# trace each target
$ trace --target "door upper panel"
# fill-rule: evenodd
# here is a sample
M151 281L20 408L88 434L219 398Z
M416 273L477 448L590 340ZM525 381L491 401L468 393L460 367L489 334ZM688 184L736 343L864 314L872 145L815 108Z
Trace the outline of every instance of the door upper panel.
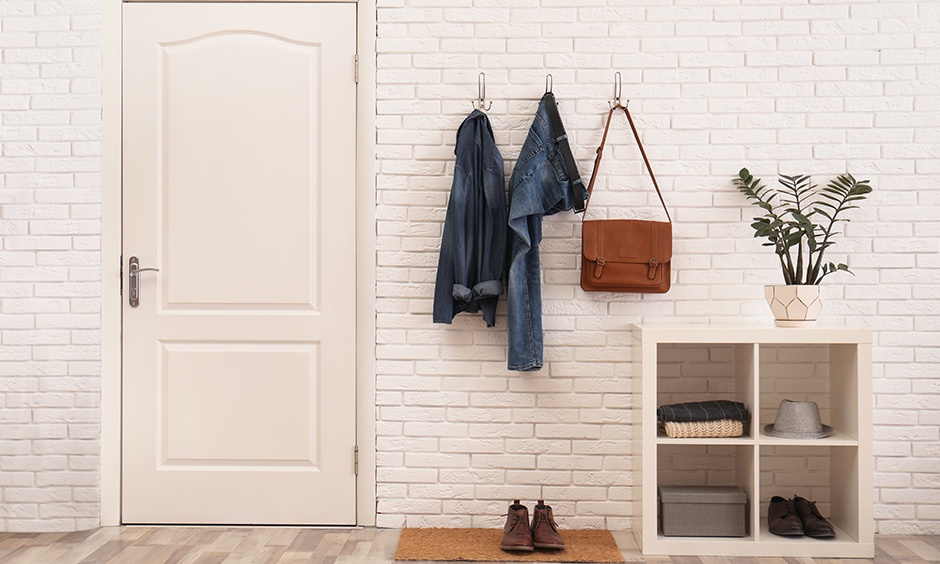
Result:
M320 245L316 189L322 175L319 147L324 133L320 119L324 94L321 44L299 41L270 33L246 30L207 34L183 41L161 43L158 149L163 233L159 251L168 258L164 307L185 309L210 304L223 308L316 308L318 292L316 264L309 259ZM285 234L291 237L291 245L282 244Z

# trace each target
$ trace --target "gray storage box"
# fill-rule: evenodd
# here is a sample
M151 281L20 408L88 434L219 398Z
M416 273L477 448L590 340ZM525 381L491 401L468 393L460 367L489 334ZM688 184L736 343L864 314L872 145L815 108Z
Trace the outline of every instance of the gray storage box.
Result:
M663 536L741 537L746 536L746 508L747 496L740 488L731 486L662 486L658 488L661 528Z

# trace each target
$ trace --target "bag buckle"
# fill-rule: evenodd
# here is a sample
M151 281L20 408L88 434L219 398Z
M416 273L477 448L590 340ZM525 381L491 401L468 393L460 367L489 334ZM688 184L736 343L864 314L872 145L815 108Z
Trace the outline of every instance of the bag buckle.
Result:
M656 270L660 263L659 263L658 259L651 258L649 262L649 266L648 277L651 280L655 279Z
M595 270L594 277L600 279L603 269L603 268L606 263L605 257L597 257L596 261L596 266Z

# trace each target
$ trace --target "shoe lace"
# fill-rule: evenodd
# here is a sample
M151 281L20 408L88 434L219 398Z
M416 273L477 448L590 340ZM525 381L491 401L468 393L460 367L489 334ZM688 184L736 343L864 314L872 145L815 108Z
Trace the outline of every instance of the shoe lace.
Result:
M799 515L795 508L794 499L785 499L786 503L786 507L787 511L781 515L781 518L788 516L786 515L791 515L799 517Z
M543 519L548 522L552 529L556 532L558 531L558 527L553 518L552 514L548 511L544 511L537 514L537 519Z
M818 509L815 501L810 501L804 498L800 498L799 496L795 496L791 501L791 503L795 503L797 499L801 500L805 507L809 509L809 515L812 515L824 520L826 520L821 514ZM797 513L797 515L804 518Z
M521 524L528 528L528 521L519 511L514 513L507 513L506 517L513 517L513 520L510 525L510 530L514 529Z

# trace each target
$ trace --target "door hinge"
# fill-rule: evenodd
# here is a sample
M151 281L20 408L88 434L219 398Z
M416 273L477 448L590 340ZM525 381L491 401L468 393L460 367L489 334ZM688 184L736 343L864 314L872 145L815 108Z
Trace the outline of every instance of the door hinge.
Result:
M119 258L120 263L119 266L119 296L123 299L123 257L122 254Z
M355 56L355 83L358 84L359 82L359 57L357 53Z
M359 464L359 450L357 445L355 448L354 446L354 474L358 476Z

